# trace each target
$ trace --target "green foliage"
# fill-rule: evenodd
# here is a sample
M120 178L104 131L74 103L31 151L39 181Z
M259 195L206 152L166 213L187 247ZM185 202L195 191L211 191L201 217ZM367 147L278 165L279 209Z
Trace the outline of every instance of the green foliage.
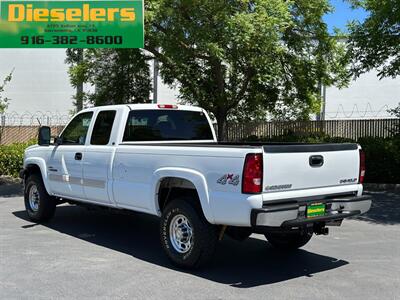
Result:
M359 142L366 154L366 165L367 171L365 181L371 183L387 183L400 184L400 140L399 136L394 138L387 139L381 138L361 138Z
M80 49L67 49L66 52L67 56L66 61L70 66L69 72L71 84L75 87L82 82L88 82L89 78L88 76L89 66L87 62L84 58L86 57L84 56L82 61L80 51L83 51Z
M98 49L87 51L86 55L89 72L89 83L95 85L96 89L95 93L89 96L89 100L96 105L120 104L131 103L146 103L150 102L150 91L152 87L150 75L150 70L148 62L140 49Z
M213 114L217 120L220 139L225 139L226 119L246 120L265 117L267 111L280 119L308 119L310 113L318 112L320 107L320 84L345 86L349 79L346 68L347 56L344 47L336 38L329 35L323 16L332 9L327 0L196 0L192 1L174 0L147 0L145 4L145 51L132 49L117 50L111 49L85 50L83 62L76 64L78 54L70 49L67 60L71 65L70 78L74 84L83 80L96 86L96 92L88 98L97 105L116 103L144 102L148 100L151 87L147 59L156 58L160 61L160 73L164 82L179 89L181 101L201 106Z
M351 139L339 137L332 137L324 133L317 132L315 133L298 133L288 132L283 135L275 136L268 138L269 137L264 137L250 136L243 141L260 142L274 142L291 143L289 142L298 143L340 143L355 142Z
M8 75L7 75L0 86L0 113L2 113L7 109L8 105L10 99L6 97L3 97L2 94L4 91L6 86L11 80L13 71Z
M27 147L36 143L36 141L32 141L25 143L18 143L10 145L0 145L0 175L6 175L14 177L18 177L18 174L23 164L23 160L24 152Z
M327 0L232 0L228 1L218 0L185 1L177 0L146 0L146 49L161 61L161 74L164 82L178 87L182 101L199 105L213 113L219 124L219 135L223 140L226 118L243 120L264 117L267 110L282 119L292 118L301 119L308 119L309 113L318 111L320 101L319 84L344 86L349 79L345 66L347 62L346 52L343 47L335 38L330 36L322 17L331 10Z
M389 184L400 183L400 137L386 138L381 138L369 137L367 138L360 138L358 142L366 154L366 167L367 169L365 181L367 183L384 183ZM355 142L354 140L338 137L331 137L322 133L306 134L297 134L290 133L283 135L270 138L251 136L244 141L251 142L289 142L312 143L336 143Z
M400 32L400 1L396 0L349 0L354 6L363 8L367 10L369 15L363 23L355 21L351 23L349 27L350 31L349 48L353 62L352 71L357 76L372 69L377 69L379 78L388 77L395 77L400 75L400 44L399 40Z
M76 87L81 82L88 83L95 86L95 90L93 93L84 95L84 101L88 101L97 106L113 104L136 103L145 103L150 101L151 82L149 65L147 59L141 50L137 49L88 49L84 51L83 60L80 62L76 49L68 49L66 62L70 64L69 74L72 85Z

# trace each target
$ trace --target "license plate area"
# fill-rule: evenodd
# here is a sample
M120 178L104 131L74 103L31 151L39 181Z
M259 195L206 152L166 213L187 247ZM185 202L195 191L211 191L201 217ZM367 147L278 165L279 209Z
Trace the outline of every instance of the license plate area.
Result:
M313 218L317 217L324 216L326 212L326 207L325 203L313 203L307 206L306 215L307 218Z

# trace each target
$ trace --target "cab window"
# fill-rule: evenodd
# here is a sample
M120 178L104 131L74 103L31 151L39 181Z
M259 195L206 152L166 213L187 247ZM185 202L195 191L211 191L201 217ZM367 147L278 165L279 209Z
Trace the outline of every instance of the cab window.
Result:
M91 137L91 145L107 145L109 142L111 133L113 126L116 113L116 111L102 111L98 113L96 120Z
M169 110L134 110L130 112L126 126L123 141L128 142L153 141L195 140L213 140L213 135L208 120L203 112L191 111Z
M62 133L61 137L63 145L84 145L86 141L87 134L91 121L94 112L86 112L78 115L72 120Z

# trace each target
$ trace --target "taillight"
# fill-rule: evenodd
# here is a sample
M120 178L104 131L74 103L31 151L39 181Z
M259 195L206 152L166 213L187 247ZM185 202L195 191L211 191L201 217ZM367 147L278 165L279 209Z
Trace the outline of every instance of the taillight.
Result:
M360 163L359 170L359 182L361 185L364 181L366 169L365 162L365 152L361 150L359 152Z
M247 154L244 165L242 185L242 193L251 194L262 193L263 165L263 154Z
M178 106L177 105L165 104L160 104L159 103L158 108L165 109L178 109Z

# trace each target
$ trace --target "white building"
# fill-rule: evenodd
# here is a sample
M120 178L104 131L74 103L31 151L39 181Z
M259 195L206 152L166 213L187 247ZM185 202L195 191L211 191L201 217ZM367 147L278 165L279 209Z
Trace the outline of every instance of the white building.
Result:
M25 124L29 118L35 121L43 115L55 117L59 116L68 119L70 112L73 108L73 96L75 92L69 82L68 67L65 63L65 49L0 49L0 79L2 80L10 71L14 70L13 78L7 87L4 95L11 99L7 113L14 116L13 123L18 122L18 116L24 116ZM394 79L389 78L381 80L377 78L375 72L370 72L351 83L349 87L341 90L334 88L328 88L326 94L326 119L338 119L349 118L353 119L366 118L382 118L389 117L387 109L396 107L400 101L400 78ZM158 98L160 103L175 103L177 98L177 92L167 87L159 79L159 94Z
M0 81L13 70L13 78L6 88L4 95L11 99L8 108L7 113L11 114L26 115L25 118L36 113L67 115L72 108L72 98L74 90L69 83L69 79L67 70L67 66L64 62L65 58L65 50L43 49L0 49Z
M65 122L70 116L71 111L74 109L73 105L75 90L70 84L68 72L68 67L65 63L65 49L0 49L0 80L2 80L13 70L13 76L11 81L7 86L3 95L11 99L7 111L7 122L13 124L19 124L21 121L25 126L32 122L36 124L38 118L41 120L48 117L52 118L52 122ZM176 103L177 96L175 92L166 86L159 79L159 94L158 98L160 103ZM92 88L87 85L86 89Z
M372 71L362 75L356 80L351 82L348 87L340 90L334 87L328 88L326 92L326 108L325 119L329 120L342 119L360 119L383 118L391 117L387 110L396 107L400 102L400 77L394 79L390 78L378 79L376 71Z

